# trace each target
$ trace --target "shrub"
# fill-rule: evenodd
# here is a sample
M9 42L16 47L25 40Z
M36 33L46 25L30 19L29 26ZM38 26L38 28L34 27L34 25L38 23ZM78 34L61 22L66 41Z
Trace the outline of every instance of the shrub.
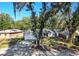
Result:
M42 45L49 46L50 44L50 42L48 38L44 38L43 40L42 38Z

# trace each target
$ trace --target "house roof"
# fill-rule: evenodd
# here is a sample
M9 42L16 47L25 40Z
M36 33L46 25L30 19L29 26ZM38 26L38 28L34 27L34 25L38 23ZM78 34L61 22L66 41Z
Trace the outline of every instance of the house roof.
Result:
M22 30L14 29L6 29L8 30L4 30L0 31L0 34L5 33L11 33L20 32L24 32Z

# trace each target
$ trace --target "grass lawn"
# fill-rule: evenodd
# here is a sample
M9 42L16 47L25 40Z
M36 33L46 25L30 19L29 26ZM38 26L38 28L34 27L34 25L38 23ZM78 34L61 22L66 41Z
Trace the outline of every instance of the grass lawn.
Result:
M4 48L9 46L9 40L7 39L1 39L0 42L0 48Z
M74 44L72 44L72 45L66 42L62 41L56 40L53 38L45 38L41 41L44 43L41 44L52 47L59 46L63 46L69 48L79 49L79 46L77 46Z
M51 39L51 41L49 43L46 37L46 42L45 40L43 44L46 44L47 46L50 45L51 42L52 44L51 43L52 47L56 45L64 45L68 48L72 47L72 46L79 49L79 46L74 45L70 45L70 44L66 42L58 41ZM20 39L22 38L18 39L17 38L15 39L10 39L12 40L8 39L1 39L0 42L0 48L5 48L9 47L9 44L13 45L14 44L18 41L22 41L23 39L24 38Z

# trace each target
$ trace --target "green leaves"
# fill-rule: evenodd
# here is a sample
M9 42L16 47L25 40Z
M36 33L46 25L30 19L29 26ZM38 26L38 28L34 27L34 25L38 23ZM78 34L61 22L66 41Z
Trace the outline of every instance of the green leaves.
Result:
M12 25L13 23L13 19L7 14L0 14L0 30L9 29L13 27Z
M27 30L31 28L31 21L29 17L23 17L23 19L21 20L16 21L15 24L15 28L23 30Z

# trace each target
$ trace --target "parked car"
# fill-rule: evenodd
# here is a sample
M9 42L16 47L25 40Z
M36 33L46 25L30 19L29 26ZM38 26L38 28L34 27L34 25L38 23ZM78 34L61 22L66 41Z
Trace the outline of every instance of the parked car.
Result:
M55 32L49 29L43 29L43 36L51 37L55 37Z

